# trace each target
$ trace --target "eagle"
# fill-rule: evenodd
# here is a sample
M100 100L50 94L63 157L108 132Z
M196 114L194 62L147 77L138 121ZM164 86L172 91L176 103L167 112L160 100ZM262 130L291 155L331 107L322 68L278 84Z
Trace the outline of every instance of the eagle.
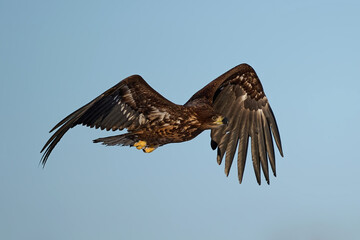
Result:
M248 147L250 140L253 167L258 184L261 185L261 169L266 180L269 185L269 162L273 173L276 177L276 171L273 138L282 157L283 157L282 145L276 120L257 74L250 65L243 63L231 69L212 81L193 95L184 105L175 104L164 97L156 91L139 75L133 75L126 78L65 118L57 124L50 132L56 130L41 150L42 156L40 162L44 167L52 151L67 131L77 125L81 125L114 131L127 129L127 133L97 139L92 142L112 146L118 145L134 147L147 153L154 151L158 147L171 143L177 143L191 140L205 130L211 130L211 148L217 151L217 162L220 166L225 155L225 173L228 177L237 147L238 148L237 157L238 179L242 183Z

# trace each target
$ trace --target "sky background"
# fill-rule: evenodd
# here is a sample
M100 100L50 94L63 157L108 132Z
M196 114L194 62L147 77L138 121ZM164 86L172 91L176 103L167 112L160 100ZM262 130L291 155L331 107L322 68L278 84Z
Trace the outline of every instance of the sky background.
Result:
M208 239L268 239L272 240L305 239L315 240L360 239L360 162L359 155L360 83L360 1L354 1L154 1L0 1L0 105L1 109L0 168L0 238L9 240L18 239ZM92 143L93 139L110 135L114 133L82 127L71 129L57 146L43 170L38 164L41 157L40 151L50 135L48 131L63 118L129 75L140 74L154 88L170 100L179 104L185 103L196 91L229 69L243 62L252 65L260 78L277 120L283 144L284 159L276 151L278 176L270 179L271 184L257 185L249 155L243 183L239 185L234 167L227 178L224 173L224 166L217 166L216 153L210 149L209 130L190 142L164 146L149 154L126 147L108 147Z

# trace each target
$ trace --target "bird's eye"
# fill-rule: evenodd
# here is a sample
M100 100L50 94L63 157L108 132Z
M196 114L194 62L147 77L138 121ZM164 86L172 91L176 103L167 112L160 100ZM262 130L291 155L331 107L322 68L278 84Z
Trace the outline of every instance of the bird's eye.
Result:
M217 121L218 116L212 116L212 120L215 121Z

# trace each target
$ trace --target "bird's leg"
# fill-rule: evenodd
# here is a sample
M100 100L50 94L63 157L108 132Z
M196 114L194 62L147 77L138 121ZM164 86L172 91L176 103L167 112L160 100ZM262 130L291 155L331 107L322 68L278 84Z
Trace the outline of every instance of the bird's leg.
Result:
M144 150L143 151L146 153L150 153L156 149L158 147L146 147L142 149Z
M155 150L158 146L147 146L147 142L145 141L139 140L141 141L136 142L133 146L135 146L138 150L142 149L145 153L149 153Z
M137 142L132 146L135 146L138 150L143 149L145 148L147 143L145 142L147 141L143 141L141 140Z

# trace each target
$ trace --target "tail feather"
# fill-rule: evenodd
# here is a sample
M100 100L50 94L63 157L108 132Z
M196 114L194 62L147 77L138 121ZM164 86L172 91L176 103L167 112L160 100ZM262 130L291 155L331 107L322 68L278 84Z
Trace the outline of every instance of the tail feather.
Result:
M125 134L113 136L108 137L100 138L93 140L94 143L101 143L108 146L113 146L117 145L126 146L133 146L138 140L138 136L134 134L128 133L126 134Z

